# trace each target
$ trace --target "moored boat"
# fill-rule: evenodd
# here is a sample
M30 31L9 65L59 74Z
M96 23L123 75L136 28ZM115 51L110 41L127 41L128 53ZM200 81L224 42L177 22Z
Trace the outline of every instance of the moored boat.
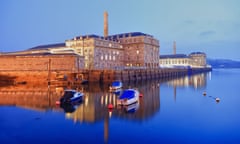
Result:
M123 85L121 81L115 81L113 82L112 83L110 87L109 86L110 91L114 91L113 92L116 90L121 89Z
M138 102L139 98L139 91L135 89L127 89L125 90L124 90L122 94L121 94L117 100L117 104L119 105L123 105L125 106Z
M71 90L66 90L64 91L64 95L60 98L60 102L61 104L64 103L72 103L82 101L84 96L84 93L80 92L75 91L77 90L73 90L69 89Z
M124 107L125 112L129 113L133 113L136 112L139 107L139 102L135 102L137 103L134 103Z

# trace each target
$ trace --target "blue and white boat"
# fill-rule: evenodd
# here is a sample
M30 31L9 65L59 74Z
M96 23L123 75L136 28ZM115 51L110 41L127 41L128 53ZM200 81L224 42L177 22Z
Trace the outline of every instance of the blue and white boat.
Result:
M114 91L113 92L116 90L121 89L123 85L121 81L115 81L113 82L112 83L110 87L109 86L110 91Z
M118 106L119 105L127 106L134 103L137 103L139 99L139 91L135 89L127 89L125 90L124 90L122 94L118 97L117 102Z
M133 113L137 111L139 107L139 102L135 102L137 103L134 103L124 107L125 112L129 113Z
M84 93L80 92L75 91L77 90L73 90L69 89L71 90L66 90L64 91L64 95L60 98L60 102L61 104L64 103L72 103L82 101L84 96Z

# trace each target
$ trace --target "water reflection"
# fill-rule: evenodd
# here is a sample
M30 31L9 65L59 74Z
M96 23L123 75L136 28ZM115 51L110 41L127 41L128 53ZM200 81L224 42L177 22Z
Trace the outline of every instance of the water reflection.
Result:
M176 88L179 87L192 87L196 89L203 88L206 86L206 81L208 74L201 74L192 76L192 77L187 76L176 79L169 78L165 79L148 81L126 82L123 83L123 89L130 88L137 88L142 95L137 103L130 105L126 107L122 107L117 105L117 97L119 96L117 93L109 92L109 84L107 83L102 84L98 83L90 83L87 85L69 85L64 87L40 85L18 85L4 86L0 87L0 106L7 105L27 108L30 109L44 111L62 111L65 115L65 119L71 120L75 123L95 123L99 121L103 121L104 129L104 139L106 143L108 141L109 133L109 123L113 117L114 118L137 122L145 121L149 119L159 112L161 103L160 97L161 85L167 85L173 87L175 100L176 100L177 91ZM60 105L56 105L56 101L58 101L63 94L65 89L74 89L80 91L84 93L84 100L81 102L76 104ZM114 108L108 109L110 104Z
M206 86L207 78L211 79L211 72L207 73L203 73L197 74L193 76L186 76L176 79L169 80L165 83L168 85L170 85L174 87L192 87L196 89L205 88Z
M202 73L191 77L187 76L176 79L154 80L150 81L141 81L128 83L124 82L123 88L138 88L142 96L137 104L128 107L122 108L117 106L117 99L118 95L116 93L108 92L109 84L90 83L89 85L71 85L64 87L51 86L39 85L20 85L6 86L0 87L0 105L10 105L45 111L48 110L56 110L61 111L61 110L66 112L66 117L76 122L83 122L92 123L97 121L104 120L106 116L116 117L125 119L139 121L148 119L160 110L160 84L166 84L174 88L174 95L176 98L176 87L192 87L196 89L205 87L208 74L206 73ZM71 89L75 89L79 91L84 92L84 101L80 104L73 106L66 106L62 108L56 106L55 102L59 100L63 93L65 88ZM108 106L110 103L114 108L109 112ZM130 114L128 113L133 112Z

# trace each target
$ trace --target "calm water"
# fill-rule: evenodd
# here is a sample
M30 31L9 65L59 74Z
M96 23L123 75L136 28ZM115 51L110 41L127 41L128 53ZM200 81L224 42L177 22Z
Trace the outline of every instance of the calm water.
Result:
M1 113L0 118L0 143L64 143L149 143L240 143L240 94L240 69L221 69L219 70L214 70L210 73L201 74L194 76L177 79L160 81L152 81L132 83L124 83L124 87L137 87L143 95L138 104L131 106L136 108L136 112L129 112L125 109L115 107L111 112L107 107L110 102L115 106L116 96L115 94L108 92L108 84L103 85L93 84L82 86L68 86L85 92L85 101L79 105L74 107L75 111L71 113L54 104L62 94L62 87L31 86L25 85L0 87L0 109ZM221 99L219 103L215 101L216 96ZM202 95L205 90L207 95Z

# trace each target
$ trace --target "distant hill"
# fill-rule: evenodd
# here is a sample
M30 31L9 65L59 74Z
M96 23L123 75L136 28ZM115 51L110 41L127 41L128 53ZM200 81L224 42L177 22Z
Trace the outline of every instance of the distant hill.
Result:
M211 68L240 68L240 61L236 61L228 59L207 59L207 63L213 67Z

